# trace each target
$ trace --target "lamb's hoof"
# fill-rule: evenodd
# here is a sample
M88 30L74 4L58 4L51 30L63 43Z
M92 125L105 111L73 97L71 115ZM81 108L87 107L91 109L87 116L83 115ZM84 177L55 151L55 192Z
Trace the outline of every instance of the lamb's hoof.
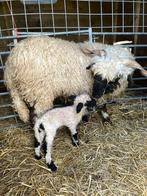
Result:
M52 172L54 172L58 169L57 168L53 161L51 161L49 165L49 163L47 163L48 168L51 169Z
M74 146L76 147L79 146L79 141L76 141L76 142L72 140L73 147Z
M85 123L87 123L89 120L89 116L88 115L84 115L82 118L82 122Z
M79 146L78 135L78 133L74 133L76 134L72 135L72 142L73 146Z
M103 121L103 124L107 124L108 123L112 125L112 122L109 117L107 118L105 118L101 121Z
M35 159L40 160L41 158L41 156L35 155Z

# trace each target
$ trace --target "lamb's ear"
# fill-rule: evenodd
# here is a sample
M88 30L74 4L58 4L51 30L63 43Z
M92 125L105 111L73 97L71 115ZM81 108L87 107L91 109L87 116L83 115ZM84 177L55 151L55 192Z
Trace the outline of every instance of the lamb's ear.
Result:
M76 112L79 113L83 107L83 103L80 102L77 106L76 108Z

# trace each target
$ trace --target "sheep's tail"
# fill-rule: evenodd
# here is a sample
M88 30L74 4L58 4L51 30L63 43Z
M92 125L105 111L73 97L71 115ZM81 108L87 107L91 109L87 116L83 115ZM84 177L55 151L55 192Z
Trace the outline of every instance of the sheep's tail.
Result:
M138 69L142 72L140 73L144 76L147 76L147 70L144 69L140 64L135 61L131 60L124 60L124 64L129 67L136 69Z

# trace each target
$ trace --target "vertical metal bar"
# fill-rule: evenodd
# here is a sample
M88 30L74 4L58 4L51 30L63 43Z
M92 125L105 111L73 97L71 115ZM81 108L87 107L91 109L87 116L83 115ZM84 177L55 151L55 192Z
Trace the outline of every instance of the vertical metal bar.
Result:
M122 32L124 32L124 24L125 26L124 18L124 13L125 15L124 11L125 13L124 0L122 0Z
M25 0L23 3L24 11L25 22L26 28L27 33L28 31L28 23L27 16L26 7Z
M134 32L138 32L139 30L140 18L141 6L141 2L139 1L140 2L136 2L135 7L135 16L134 21L135 27L134 28ZM138 40L138 36L136 33L134 36L134 44L137 44ZM135 46L134 51L134 55L136 55L137 48Z
M142 0L142 32L144 32L144 26L145 22L144 19L145 15L143 14L145 14L144 10L145 4L144 0Z
M9 7L11 16L13 29L15 28L15 23L13 13L12 0L10 0L10 7ZM8 5L9 6L9 3L7 1Z
M118 19L118 15L119 3L117 2L115 2L114 11L115 11L114 24L114 32L117 32ZM116 42L117 35L115 34L114 33L113 39L113 43Z
M89 23L89 27L91 27L91 9L90 0L88 2L88 11Z
M134 23L135 19L135 4L134 0L133 0L132 5L133 3L133 11L132 15L133 19L133 32L135 32L135 21Z
M65 24L65 29L67 33L68 31L68 27L67 18L67 13L66 0L64 0L64 10ZM66 34L68 37L68 33Z
M92 28L87 29L89 30L89 43L92 43L93 42L92 37Z
M114 11L113 0L111 2L111 11L112 15L111 13L112 23L112 33L114 30L114 17L113 19L114 15Z
M17 36L16 29L12 30L12 35L16 37ZM17 39L15 38L13 41L15 46L17 43Z
M101 32L103 32L103 0L101 0L100 3L100 9L101 23Z
M41 32L43 32L42 21L41 11L40 0L38 0L38 3L39 15L40 26Z
M77 0L77 11L76 9L77 13L76 12L77 16L77 24L79 33L78 34L80 37L80 25L79 12L79 0Z
M2 37L2 30L0 25L0 37Z
M53 30L54 34L56 32L55 28L55 24L54 11L53 0L51 0L51 8L52 16Z

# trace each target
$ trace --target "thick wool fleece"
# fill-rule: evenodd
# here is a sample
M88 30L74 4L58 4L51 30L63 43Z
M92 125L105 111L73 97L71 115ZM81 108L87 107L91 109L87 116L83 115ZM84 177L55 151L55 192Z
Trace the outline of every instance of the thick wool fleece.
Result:
M36 115L40 115L53 106L53 102L54 98L62 95L68 96L72 94L80 94L85 92L91 94L93 82L93 77L91 73L85 69L91 62L91 56L84 54L81 48L87 45L92 48L99 49L107 49L108 45L106 46L102 44L96 43L89 46L87 43L80 44L46 36L41 36L37 37L32 37L21 41L12 49L11 53L8 58L6 63L6 67L4 76L6 81L6 84L11 94L14 106L20 117L26 123L29 119L29 111L26 105L26 103L32 106L34 105ZM130 59L134 59L132 55L128 50L123 48L120 46L111 46L110 55L124 57ZM112 66L110 62L108 69L110 69L116 63L112 62ZM104 72L107 70L103 70Z

